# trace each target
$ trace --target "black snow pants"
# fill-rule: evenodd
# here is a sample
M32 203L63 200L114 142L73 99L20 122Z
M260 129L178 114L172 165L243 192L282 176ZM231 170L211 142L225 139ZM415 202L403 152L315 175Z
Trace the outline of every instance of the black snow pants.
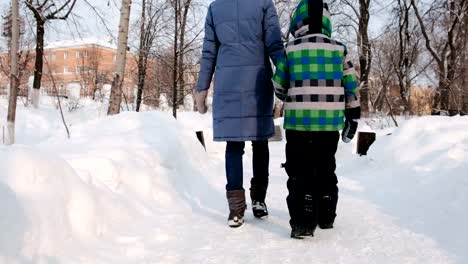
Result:
M333 224L336 214L336 207L338 199L338 189L337 185L338 181L335 172L336 167L335 156L337 149L340 135L338 131L323 131L318 132L286 130L286 161L285 168L289 178L287 184L289 194L287 198L287 202L291 219L290 222L291 226L297 226L314 227L318 224Z

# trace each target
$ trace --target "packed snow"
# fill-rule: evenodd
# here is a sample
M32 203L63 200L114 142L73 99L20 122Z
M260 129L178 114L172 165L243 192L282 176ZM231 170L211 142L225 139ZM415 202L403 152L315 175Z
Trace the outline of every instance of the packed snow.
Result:
M38 110L19 104L17 120L17 145L0 148L0 263L267 263L468 263L468 255L464 246L468 240L468 213L465 209L468 199L464 194L468 188L468 117L426 117L400 120L401 128L377 129L377 140L365 158L352 153L356 144L340 144L337 155L340 184L340 199L335 230L317 230L314 238L300 241L289 239L289 217L286 204L286 173L279 167L284 160L284 142L271 142L270 188L267 199L271 216L259 221L247 210L246 224L237 230L227 227L227 206L224 189L224 144L211 141L211 116L181 111L178 121L172 118L170 112L150 111L142 113L127 112L107 118L104 104L83 100L79 108L64 114L72 136L68 139L54 100L44 101ZM251 176L251 151L247 148L245 160L245 188ZM207 152L196 139L195 131L204 130L207 143ZM6 99L0 99L0 120L6 120ZM361 122L361 130L376 129Z

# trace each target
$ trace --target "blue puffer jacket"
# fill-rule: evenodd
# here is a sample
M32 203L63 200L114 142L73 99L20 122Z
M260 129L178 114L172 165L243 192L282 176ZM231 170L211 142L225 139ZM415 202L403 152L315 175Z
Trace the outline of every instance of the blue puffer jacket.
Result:
M214 74L213 124L214 136L214 141L243 141L266 140L274 134L273 111L273 86L271 81L272 73L270 57L275 64L277 60L283 53L284 48L281 38L281 32L278 17L272 0L217 0L210 4L206 20L204 44L199 79L197 85L197 91L208 90Z

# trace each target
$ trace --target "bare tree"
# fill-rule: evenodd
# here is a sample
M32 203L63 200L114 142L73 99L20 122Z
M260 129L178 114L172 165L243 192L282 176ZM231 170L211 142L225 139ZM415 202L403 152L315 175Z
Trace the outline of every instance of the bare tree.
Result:
M448 1L448 5L445 1L436 1L432 2L430 7L425 14L422 15L419 6L415 0L410 0L419 23L425 42L426 48L433 58L437 66L438 84L439 86L435 94L433 104L433 113L447 112L451 110L450 101L451 97L459 111L461 106L454 94L453 85L457 67L460 63L459 57L463 43L458 36L463 32L463 27L466 27L464 18L467 14L468 4L468 0Z
M361 101L361 108L364 116L369 113L369 91L368 87L370 71L371 71L372 56L372 52L371 43L369 37L368 29L370 17L370 6L371 0L359 0L359 31L358 40L359 54L360 76L361 87L360 91Z
M387 70L387 74L395 77L391 87L399 88L399 98L390 98L395 110L395 114L402 114L410 115L412 109L411 90L414 85L415 80L428 69L432 62L431 60L425 60L421 58L422 51L421 42L422 36L420 32L418 22L413 17L411 4L411 0L396 0L394 9L392 13L393 17L386 29L375 43L384 42L385 51L381 52L374 48L377 52L374 57L376 63L382 64L382 56L385 62L393 67ZM374 102L383 102L380 91ZM380 103L376 107L381 107Z
M130 16L131 4L132 0L122 0L121 14L120 19L119 31L118 44L118 50L116 66L116 72L112 84L110 101L109 104L108 115L118 114L120 110L122 98L122 87L125 75L126 58L128 46L128 33Z
M407 0L397 0L397 6L396 15L398 19L398 40L399 46L397 59L393 59L395 71L398 77L398 81L400 88L400 93L405 113L409 114L411 108L410 103L410 90L412 81L411 76L411 72L419 54L419 40L418 36L415 36L415 31L411 24L410 15L411 3Z
M88 96L95 100L95 96L96 92L100 90L105 82L109 82L112 78L112 71L104 69L101 64L103 54L101 49L98 45L94 44L82 52L87 56L80 56L81 60L79 62L77 74L77 78L81 78L82 96Z
M150 47L148 47L148 42L152 42L151 38L148 37L146 33L147 32L146 27L146 11L147 13L146 6L147 0L142 0L141 26L140 33L140 43L138 59L138 75L137 94L136 107L136 111L139 112L142 99L143 91L144 87L147 68L148 56ZM150 11L152 5L151 0L150 5Z
M9 103L7 119L7 131L6 144L10 145L15 143L15 131L16 109L18 89L18 61L20 30L20 26L19 5L18 0L12 0L11 5L12 14L11 41L11 45L10 50L11 54L10 87Z
M291 36L289 30L290 22L296 8L300 1L298 0L275 0L274 2L276 7L280 23L280 25L282 29L282 37L285 42L288 42Z
M153 80L153 85L149 86L145 89L145 94L144 99L146 103L159 108L159 99L161 94L169 95L173 92L172 65L173 53L172 48L168 47L164 48L156 54L155 53L154 63L151 64L152 68L152 74L148 76Z
M371 95L374 99L371 101L374 111L379 112L383 111L386 104L386 98L390 89L397 79L394 70L392 54L398 51L395 46L391 41L395 36L389 32L373 43L373 54L375 55L373 67L373 74L374 80L372 86L380 88L377 90L371 90ZM393 110L392 108L387 110Z
M177 72L178 68L179 50L178 51L179 35L179 24L181 14L180 7L181 4L179 0L172 0L174 11L174 40L173 51L174 49L173 56L173 64L172 68L173 72L172 71L173 84L172 82L173 88L172 86L173 92L173 115L176 119L177 117L177 113L178 103L177 105L178 97L178 79L177 81L178 76Z
M30 65L33 56L30 51L33 41L25 25L24 17L20 15L20 38L19 43L20 47L18 53L18 71L17 75L18 79L18 96L27 96L27 84L29 77L32 73ZM11 42L12 38L12 13L11 7L7 14L3 17L4 21L3 28L3 35L5 38L6 46L10 48L12 44ZM10 52L5 55L0 57L0 71L6 76L10 76L11 52Z
M461 31L458 35L459 40L458 40L461 44L460 53L460 57L459 55L460 62L457 68L457 73L455 79L455 85L458 89L461 105L461 110L463 115L468 115L468 9L464 16L463 26L461 27Z
M179 88L182 93L182 96L177 97L177 93L175 93L174 98L176 103L175 104L177 108L178 106L185 96L185 90L186 92L185 85L186 85L185 80L185 69L184 59L186 51L185 47L186 43L185 43L187 23L188 17L188 13L191 7L192 0L186 0L183 4L182 12L182 16L180 18L180 41L178 51L179 49L178 71L177 69L178 77L177 77L179 84ZM175 118L177 109L173 105L173 109L175 109L174 116Z
M146 85L146 79L150 64L154 65L154 58L153 54L155 42L165 28L165 22L164 17L167 7L165 2L150 0L142 0L142 11L140 21L140 41L138 51L137 63L138 67L137 80L137 89L136 111L139 112L143 99L144 89Z
M195 6L193 0L168 0L170 1L173 13L174 24L173 32L174 36L173 41L173 56L171 65L172 73L172 102L173 116L177 119L177 110L185 95L187 90L185 81L187 66L185 63L185 59L188 54L198 48L191 47L198 41L200 35L204 30L196 28L200 28L195 21L188 28L189 16ZM187 36L189 32L196 32L191 39L187 41Z
M371 0L333 0L329 2L332 16L336 17L337 22L335 25L341 36L345 37L350 36L354 33L356 37L354 41L347 39L350 43L355 43L357 47L359 58L359 64L361 88L360 90L361 102L361 109L364 116L368 115L370 102L369 91L369 79L372 67L372 51L371 40L369 36L369 24L371 12Z
M72 12L77 0L62 0L64 1L56 0L25 0L25 3L28 9L33 13L36 24L36 58L34 74L34 79L32 95L32 103L35 108L38 108L43 68L44 43L45 29L46 22L54 20L66 20Z
M70 132L64 116L62 107L61 103L60 94L58 90L57 89L56 81L54 77L53 70L52 70L48 60L47 61L47 57L44 57L44 60L47 71L46 72L52 84L52 89L57 99L57 106L59 110L63 124L67 134L67 138L70 139Z

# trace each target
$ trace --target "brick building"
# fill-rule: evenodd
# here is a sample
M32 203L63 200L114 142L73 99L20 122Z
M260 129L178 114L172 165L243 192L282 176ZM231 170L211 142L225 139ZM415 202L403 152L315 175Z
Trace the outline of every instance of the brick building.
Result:
M43 75L42 81L41 94L45 95L55 95L57 91L60 95L67 96L67 84L79 84L81 88L81 96L92 97L97 92L106 84L111 84L114 72L117 52L116 45L112 43L96 39L84 39L76 41L64 41L52 43L48 43L44 49L45 53ZM133 100L136 83L133 73L137 66L132 54L128 52L127 59L125 82L123 86L124 93L128 100ZM8 76L6 76L4 71L0 71L0 94L5 93L8 86ZM33 72L35 56L32 54L25 71L25 78L29 79ZM27 94L28 85L28 81L23 81L20 88L21 90L20 94ZM1 53L0 58L4 62L8 60L8 53Z

